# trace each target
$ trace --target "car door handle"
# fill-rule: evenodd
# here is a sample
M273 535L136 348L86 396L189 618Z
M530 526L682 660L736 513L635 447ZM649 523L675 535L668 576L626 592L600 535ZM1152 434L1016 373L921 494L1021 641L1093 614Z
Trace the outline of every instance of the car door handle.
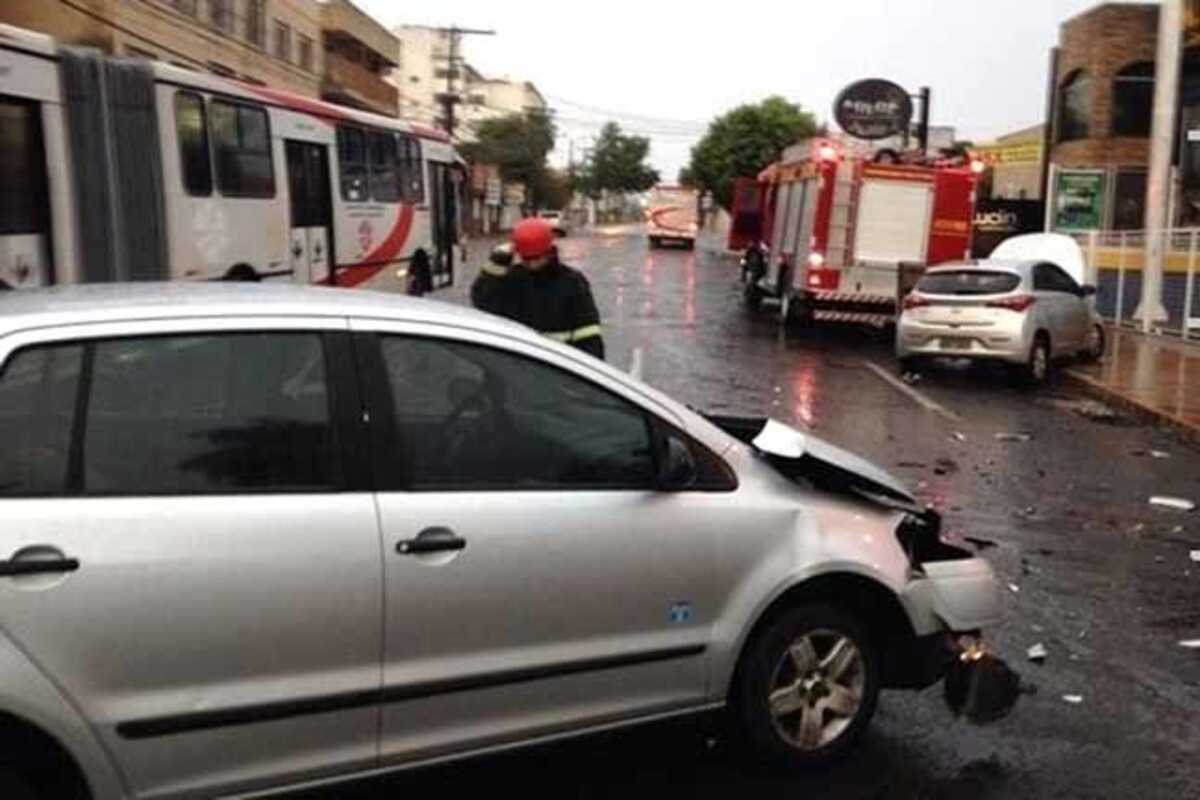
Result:
M464 550L468 542L446 527L433 527L420 532L416 538L412 539L399 541L396 546L396 552L405 555L418 555L438 552L459 551Z
M0 577L12 577L41 574L68 573L78 570L80 566L79 560L74 558L61 558L49 560L8 560L0 561Z

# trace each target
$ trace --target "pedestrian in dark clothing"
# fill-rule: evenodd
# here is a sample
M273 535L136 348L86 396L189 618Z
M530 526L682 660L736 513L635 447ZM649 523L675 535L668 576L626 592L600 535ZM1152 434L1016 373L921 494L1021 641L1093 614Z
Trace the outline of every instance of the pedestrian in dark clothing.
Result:
M476 308L520 322L555 340L567 343L602 360L605 352L599 316L587 278L579 271L559 262L551 227L540 219L527 219L515 226L512 237L512 249L522 260L516 265L506 264L503 257L494 257L483 269L472 286L471 299Z
M411 296L422 296L432 290L432 273L430 259L425 250L417 250L412 257L409 265L407 294Z

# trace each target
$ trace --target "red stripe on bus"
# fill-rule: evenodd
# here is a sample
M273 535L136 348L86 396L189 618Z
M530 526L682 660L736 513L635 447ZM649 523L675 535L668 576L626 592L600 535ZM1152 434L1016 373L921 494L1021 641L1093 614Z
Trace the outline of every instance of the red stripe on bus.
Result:
M414 206L405 204L401 206L396 222L386 238L373 250L367 254L359 264L338 268L335 275L335 285L343 287L354 287L368 280L398 258L404 247L411 232L415 211Z

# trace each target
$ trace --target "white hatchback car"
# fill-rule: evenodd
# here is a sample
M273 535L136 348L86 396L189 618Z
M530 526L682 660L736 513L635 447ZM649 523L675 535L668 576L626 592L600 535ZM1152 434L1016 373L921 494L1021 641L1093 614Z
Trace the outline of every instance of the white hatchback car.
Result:
M1000 619L996 582L989 564L941 538L938 517L882 470L807 434L764 420L706 418L615 369L515 324L458 307L367 292L260 286L142 284L40 290L0 296L0 775L3 798L209 797L306 787L668 717L728 708L750 744L781 761L820 764L850 746L869 724L880 688L920 688L951 675L1004 675L981 651L980 630Z
M1104 326L1090 304L1095 288L1081 285L1056 264L1043 261L988 261L945 265L928 270L905 299L896 332L896 352L904 370L917 369L924 358L943 357L999 361L1020 367L1026 380L1038 385L1047 379L1053 360L1075 357L1096 361L1105 353Z

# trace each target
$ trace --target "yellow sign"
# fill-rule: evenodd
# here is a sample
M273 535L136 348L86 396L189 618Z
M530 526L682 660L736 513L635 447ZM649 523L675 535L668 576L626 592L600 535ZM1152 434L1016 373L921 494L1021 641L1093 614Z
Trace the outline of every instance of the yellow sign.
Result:
M986 163L995 166L1004 165L1041 164L1044 145L1039 141L1007 144L983 145L973 148L974 154Z

